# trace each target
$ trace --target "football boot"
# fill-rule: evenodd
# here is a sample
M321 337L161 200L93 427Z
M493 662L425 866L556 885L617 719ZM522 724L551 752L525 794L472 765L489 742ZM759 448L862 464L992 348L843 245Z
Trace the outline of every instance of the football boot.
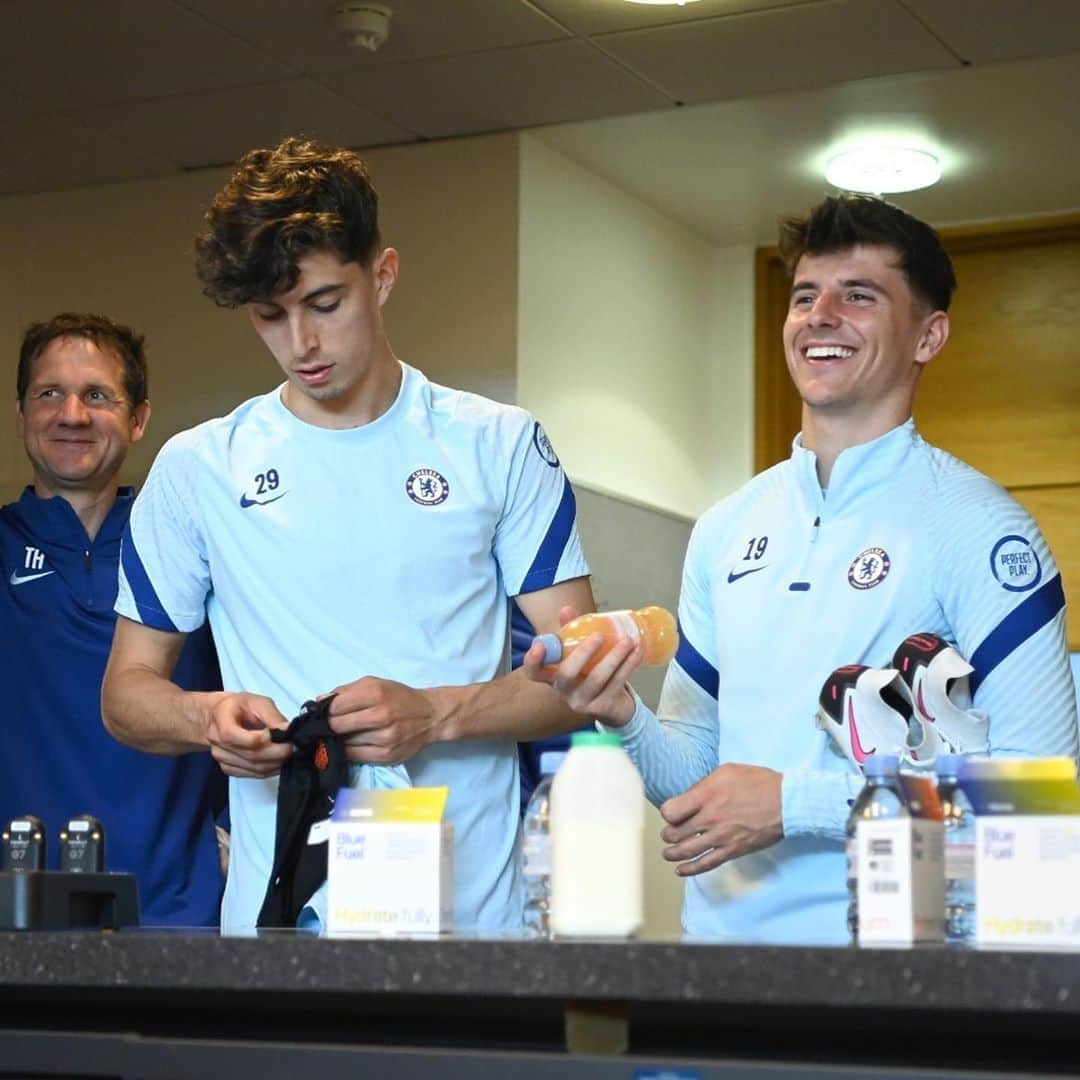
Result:
M848 665L836 669L825 682L821 690L815 724L830 736L836 748L861 771L866 758L872 754L904 754L908 745L909 721L914 711L907 689L896 670L871 668L863 665Z
M914 717L918 727L924 729L927 745L933 744L935 734L942 751L961 754L985 753L988 745L988 718L985 712L973 707L969 679L974 669L949 643L933 633L917 633L906 638L897 649L893 658L893 664L909 692L914 706Z

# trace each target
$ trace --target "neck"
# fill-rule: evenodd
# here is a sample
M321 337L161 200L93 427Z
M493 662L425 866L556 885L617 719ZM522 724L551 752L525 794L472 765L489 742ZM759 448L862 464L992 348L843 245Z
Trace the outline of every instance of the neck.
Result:
M804 404L802 420L802 445L816 454L818 479L822 489L827 489L836 460L845 449L873 441L902 424L910 417L910 408L874 417L855 420L850 417L830 415L826 411L813 409Z
M287 383L282 394L283 404L298 418L314 426L332 429L345 429L363 426L379 418L390 408L398 394L402 379L402 368L386 342L377 357L360 381L347 392L336 397L321 399L309 396L291 382Z
M35 478L34 489L35 493L40 499L62 498L72 507L86 532L89 539L93 541L117 499L117 490L115 484L100 490L52 490Z

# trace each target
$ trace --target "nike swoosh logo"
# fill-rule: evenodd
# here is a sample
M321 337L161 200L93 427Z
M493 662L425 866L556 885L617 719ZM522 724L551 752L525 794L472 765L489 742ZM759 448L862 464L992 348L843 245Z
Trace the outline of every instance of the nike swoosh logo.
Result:
M10 584L14 586L21 585L48 576L55 573L55 571L49 571L20 576L17 572L13 571L10 577Z
M858 763L861 765L865 762L866 758L876 751L876 747L868 751L863 748L856 728L854 715L853 704L849 697L848 704L848 723L853 753Z
M267 505L274 502L288 494L287 491L271 498L263 500L249 499L246 494L242 494L239 501L241 508L246 509L253 506L260 505Z
M730 571L727 579L728 583L732 583L750 574L766 569L768 566L759 566L737 573Z
M936 723L936 718L930 714L925 705L922 690L921 681L916 689L916 702L919 713L928 721L932 723Z

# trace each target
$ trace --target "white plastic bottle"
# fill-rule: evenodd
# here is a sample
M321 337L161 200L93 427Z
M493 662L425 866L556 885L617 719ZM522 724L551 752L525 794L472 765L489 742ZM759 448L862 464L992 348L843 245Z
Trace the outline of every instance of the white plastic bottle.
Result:
M539 764L542 778L529 799L523 818L522 867L525 888L524 925L534 936L548 936L550 931L551 853L550 826L550 793L554 776L567 756L566 751L547 751L541 754Z
M644 789L639 773L622 748L619 735L579 731L571 736L571 749L553 781L550 812L552 854L551 927L555 935L620 937L631 936L643 922L643 867Z

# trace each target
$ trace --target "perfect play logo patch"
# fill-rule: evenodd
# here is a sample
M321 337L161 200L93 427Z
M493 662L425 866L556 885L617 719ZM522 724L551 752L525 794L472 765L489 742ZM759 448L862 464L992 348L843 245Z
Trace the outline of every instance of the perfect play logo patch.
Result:
M1000 585L1008 591L1026 591L1035 587L1041 581L1041 567L1036 552L1027 538L1017 534L1011 534L1000 539L993 547L990 559L992 573Z

